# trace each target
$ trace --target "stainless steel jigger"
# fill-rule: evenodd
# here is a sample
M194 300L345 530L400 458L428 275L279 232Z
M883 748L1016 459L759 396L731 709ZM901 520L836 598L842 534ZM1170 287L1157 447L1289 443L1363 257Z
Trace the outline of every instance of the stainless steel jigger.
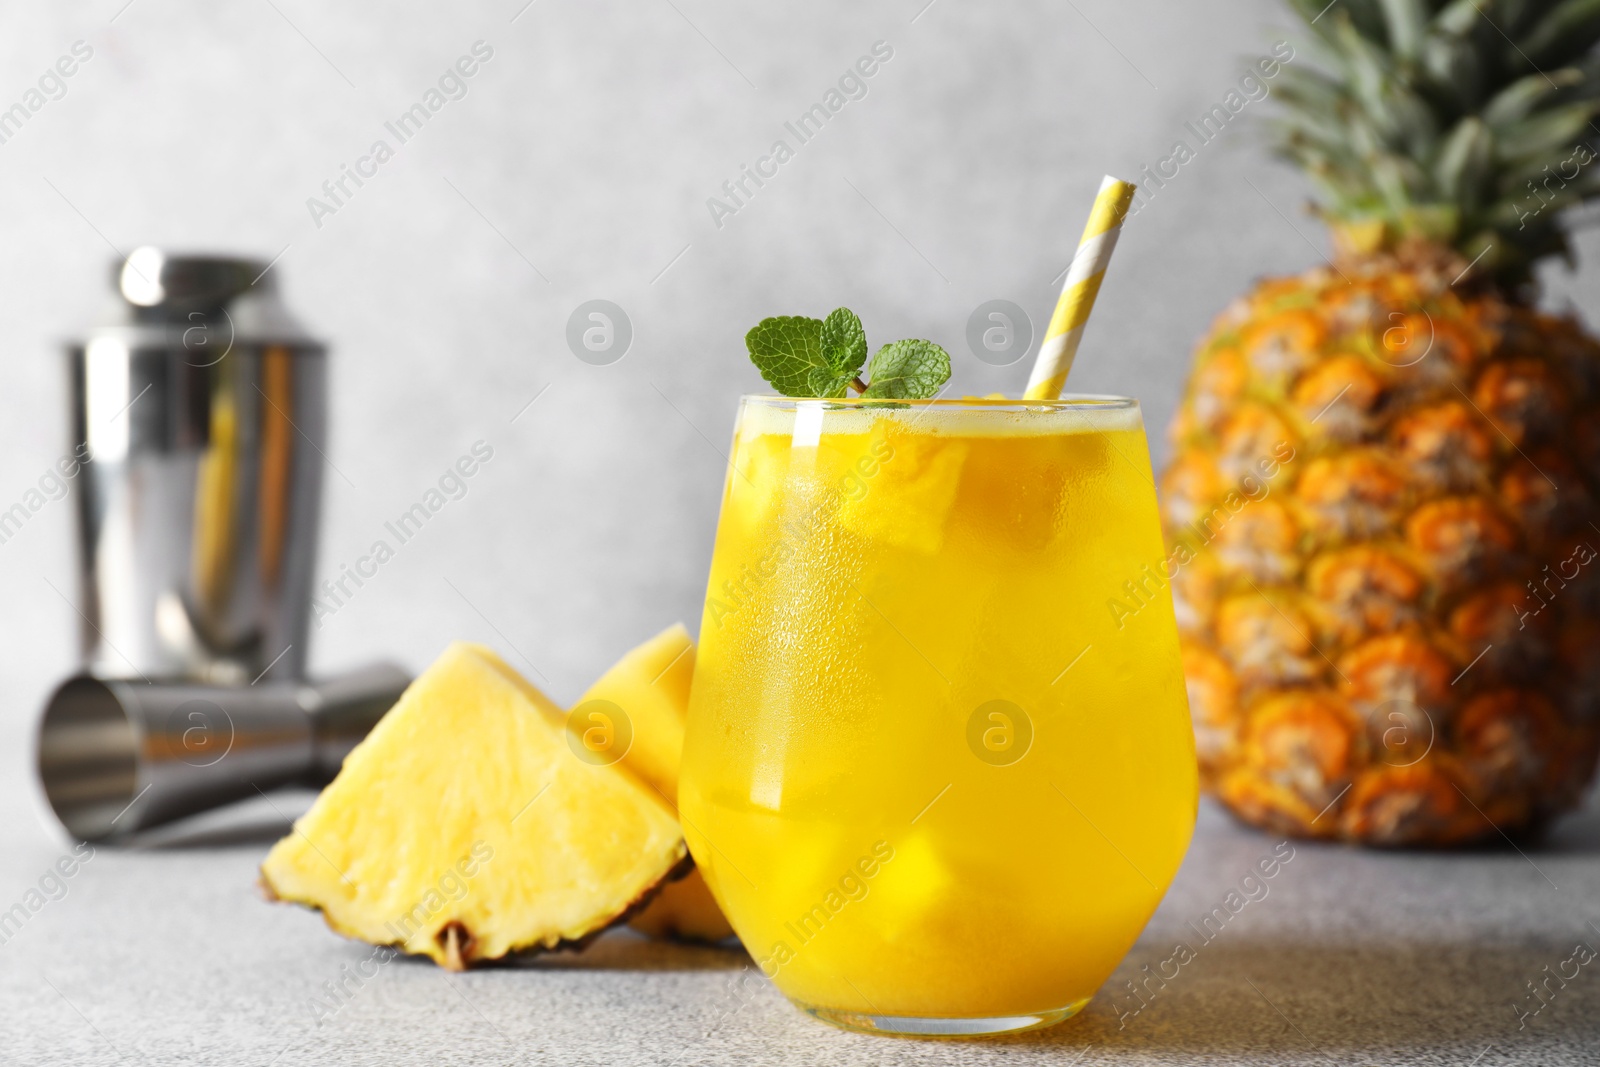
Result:
M411 678L397 666L377 665L317 685L276 683L237 687L183 683L158 684L78 675L64 682L48 700L40 729L37 766L49 803L70 833L89 842L112 839L285 785L323 786L336 775L343 759L399 697Z
M305 682L312 576L326 441L326 355L278 301L268 263L228 257L173 254L145 246L114 265L116 299L106 318L68 351L73 401L74 454L62 464L76 479L85 673L63 682L46 706L39 734L38 769L49 802L69 832L88 840L111 839L286 784L329 782L346 754L396 700L410 679L399 667L378 666L320 683Z

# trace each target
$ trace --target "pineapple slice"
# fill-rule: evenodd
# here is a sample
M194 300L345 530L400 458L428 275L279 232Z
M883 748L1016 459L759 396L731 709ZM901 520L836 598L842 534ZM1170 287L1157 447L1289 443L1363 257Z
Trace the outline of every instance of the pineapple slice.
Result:
M263 884L277 898L319 908L332 928L347 936L425 956L452 970L512 953L573 946L627 917L688 863L686 846L673 811L653 790L617 767L579 760L568 742L560 710L487 648L456 642L417 680L346 760L340 772L289 835L274 845L262 867Z
M695 659L694 643L680 622L630 651L588 690L574 710L572 728L579 731L588 723L583 710L592 701L605 701L621 709L630 718L633 742L621 759L622 765L657 790L666 801L676 806L679 767ZM698 870L668 884L629 925L653 937L718 942L733 933Z
M734 933L712 895L697 867L682 879L668 883L629 924L633 929L658 939L697 941L714 943L730 937Z
M655 789L668 804L675 806L686 715L695 662L694 644L682 623L676 624L628 652L583 694L570 720L571 729L581 732L588 724L584 706L600 700L621 709L631 724L632 742L621 758L622 765Z

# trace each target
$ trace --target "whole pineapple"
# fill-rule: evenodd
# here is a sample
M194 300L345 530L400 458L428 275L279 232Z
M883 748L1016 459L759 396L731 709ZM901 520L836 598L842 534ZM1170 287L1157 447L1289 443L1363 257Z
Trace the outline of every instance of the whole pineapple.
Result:
M1280 83L1280 150L1314 178L1336 247L1335 263L1294 278L1268 280L1222 315L1202 346L1172 431L1176 457L1162 476L1164 522L1202 771L1212 789L1241 819L1280 832L1389 845L1445 844L1530 831L1579 802L1600 754L1600 349L1575 321L1533 310L1532 265L1567 249L1561 214L1600 191L1600 4L1583 0L1290 0L1329 56L1327 72L1289 66Z

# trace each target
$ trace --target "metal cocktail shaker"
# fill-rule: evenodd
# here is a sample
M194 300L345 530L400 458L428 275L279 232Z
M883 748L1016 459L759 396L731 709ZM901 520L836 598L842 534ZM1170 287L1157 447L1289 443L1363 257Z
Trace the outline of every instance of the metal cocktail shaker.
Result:
M225 257L175 255L143 247L115 267L116 304L107 320L70 348L75 451L61 466L78 478L83 673L66 680L49 699L38 730L38 769L45 796L71 834L91 840L114 839L286 784L324 785L336 774L343 758L405 690L409 675L385 663L314 683L304 680L326 425L325 353L282 308L264 263Z
M88 671L101 678L186 679L219 684L299 680L305 673L313 565L324 458L327 401L324 348L305 333L279 301L267 263L235 258L171 254L141 247L114 268L117 301L108 318L70 347L75 459L82 463L78 496L84 654Z

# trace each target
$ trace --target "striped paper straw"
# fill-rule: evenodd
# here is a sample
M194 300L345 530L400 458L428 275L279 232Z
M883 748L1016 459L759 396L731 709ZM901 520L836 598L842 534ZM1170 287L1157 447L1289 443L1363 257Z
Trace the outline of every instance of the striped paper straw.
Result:
M1136 189L1134 185L1106 175L1103 180L1079 245L1067 273L1059 299L1031 374L1024 400L1049 400L1059 398L1073 362L1079 343Z

